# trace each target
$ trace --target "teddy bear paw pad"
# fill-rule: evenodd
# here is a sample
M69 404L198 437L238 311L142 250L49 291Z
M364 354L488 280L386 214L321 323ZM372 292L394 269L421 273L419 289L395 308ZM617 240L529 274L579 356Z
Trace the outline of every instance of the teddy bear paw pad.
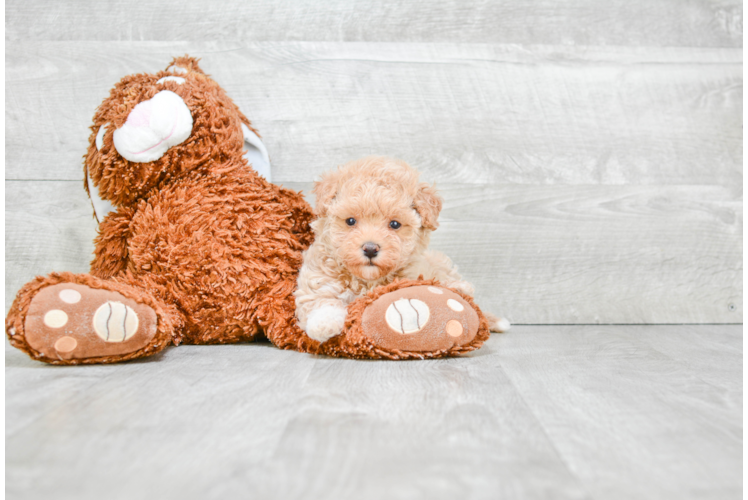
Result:
M477 312L461 296L446 288L431 286L412 286L384 294L373 302L364 312L362 319L362 328L365 335L381 348L415 352L428 352L439 351L465 345L471 342L477 334L480 322Z
M25 319L26 340L31 347L46 357L57 359L82 359L95 357L124 355L146 347L153 339L156 333L157 317L153 309L148 306L127 298L117 292L92 288L74 283L62 283L43 288L32 300Z

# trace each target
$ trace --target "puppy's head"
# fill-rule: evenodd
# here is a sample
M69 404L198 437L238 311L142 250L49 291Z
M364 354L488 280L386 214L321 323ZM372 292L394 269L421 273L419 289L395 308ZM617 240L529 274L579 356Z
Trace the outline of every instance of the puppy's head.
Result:
M425 250L428 244L429 234L438 227L437 219L443 203L433 186L418 181L418 172L403 161L382 157L368 157L347 164L334 171L325 174L315 186L317 220L313 225L316 237L324 246L331 257L344 266L355 276L367 280L375 280L386 276L403 267L412 256Z

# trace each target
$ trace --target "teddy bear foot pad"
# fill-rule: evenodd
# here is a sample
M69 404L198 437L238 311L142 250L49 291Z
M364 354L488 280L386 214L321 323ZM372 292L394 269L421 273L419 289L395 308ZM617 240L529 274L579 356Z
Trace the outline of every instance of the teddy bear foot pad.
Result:
M474 308L458 294L446 288L435 286L412 286L384 294L367 307L362 318L362 332L379 347L391 350L415 352L430 352L448 350L469 345L475 338L480 325L480 319Z
M32 300L26 316L24 329L27 343L43 356L51 359L70 360L105 357L119 357L144 348L153 341L157 330L157 315L151 307L127 298L116 292L73 283L62 283L43 288Z

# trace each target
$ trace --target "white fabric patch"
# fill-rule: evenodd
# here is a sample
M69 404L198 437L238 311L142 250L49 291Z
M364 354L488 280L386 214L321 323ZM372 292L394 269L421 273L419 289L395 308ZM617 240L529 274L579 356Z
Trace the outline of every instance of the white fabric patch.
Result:
M98 131L95 140L95 144L98 151L100 151L103 146L103 141L105 133L109 124L108 121L107 123L101 126Z
M181 85L185 83L185 79L181 77L169 76L160 79L155 83L159 84L162 84L166 82L171 81L175 82Z
M168 67L166 71L168 71L179 74L187 74L188 70L182 67L175 65L171 65L173 66Z
M96 188L87 172L86 178L89 194L94 210L96 219L99 223L111 212L116 210L114 206L108 201L102 199L99 195L98 189Z
M241 125L244 138L244 148L245 152L243 156L259 175L266 179L268 182L272 182L269 156L265 146L257 135L243 123Z
M45 325L51 328L60 328L65 325L68 321L68 316L63 310L51 310L46 313L43 319Z
M58 295L60 299L64 302L69 304L73 304L77 303L81 300L82 296L78 291L71 289L65 289L60 291Z
M464 306L459 302L453 299L448 299L447 304L449 308L456 312L460 312L464 310Z
M429 319L430 315L430 311L427 305L423 302L417 299L410 299L402 298L392 303L387 309L385 315L385 319L389 327L396 332L403 334L407 334L414 333L421 330L425 326Z
M137 330L139 322L138 317L132 308L118 301L108 301L100 306L94 314L93 321L93 327L98 336L107 342L122 342L132 337Z
M113 133L114 145L120 155L131 162L143 163L155 161L162 157L170 148L183 142L190 136L193 124L193 120L190 111L180 96L173 92L165 90L155 95L152 99L139 103L130 113L125 124Z

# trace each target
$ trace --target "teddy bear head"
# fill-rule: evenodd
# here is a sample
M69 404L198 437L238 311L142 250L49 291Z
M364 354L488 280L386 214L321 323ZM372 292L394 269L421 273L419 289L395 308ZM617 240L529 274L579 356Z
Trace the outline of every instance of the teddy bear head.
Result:
M85 163L86 187L98 217L97 201L115 207L131 205L149 193L190 172L210 165L239 160L246 155L245 143L260 150L260 156L267 159L267 152L249 121L218 84L199 68L197 59L186 56L174 59L167 69L154 74L137 74L127 76L117 83L95 113Z

